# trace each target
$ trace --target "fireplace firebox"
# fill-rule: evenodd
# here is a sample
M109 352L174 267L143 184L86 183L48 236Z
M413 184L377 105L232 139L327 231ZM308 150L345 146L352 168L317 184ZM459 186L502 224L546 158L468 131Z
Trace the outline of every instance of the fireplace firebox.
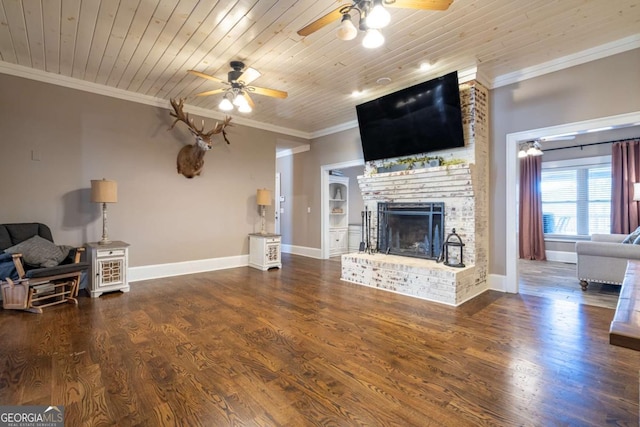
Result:
M431 203L378 203L378 250L383 253L429 259L437 259L441 254L444 237L444 203L438 202Z

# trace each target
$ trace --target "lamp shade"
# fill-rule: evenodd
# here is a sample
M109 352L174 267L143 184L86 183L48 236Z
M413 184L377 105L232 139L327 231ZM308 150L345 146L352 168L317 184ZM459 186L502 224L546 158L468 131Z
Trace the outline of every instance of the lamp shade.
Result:
M117 203L117 182L104 179L100 180L91 180L91 201L99 203Z
M640 201L640 182L638 183L634 183L633 186L633 200L636 201Z
M261 206L270 206L271 204L271 194L270 190L264 189L258 189L257 192L257 204Z

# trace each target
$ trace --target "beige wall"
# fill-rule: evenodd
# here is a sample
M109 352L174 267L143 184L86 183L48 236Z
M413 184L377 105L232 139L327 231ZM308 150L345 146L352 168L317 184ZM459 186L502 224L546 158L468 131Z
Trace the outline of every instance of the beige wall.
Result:
M351 225L361 225L362 220L361 213L364 209L364 200L363 200L357 177L364 174L364 165L362 166L350 167L341 169L343 172L345 177L349 178L348 210L349 208L348 217L348 223Z
M493 90L491 100L491 184L491 256L490 273L505 275L506 239L504 227L508 215L516 215L511 211L507 212L505 195L506 189L505 148L506 134L587 120L633 112L640 110L640 62L640 49L623 53Z
M355 128L312 140L309 151L278 159L277 168L282 178L282 190L287 200L283 205L285 212L281 218L281 230L283 243L301 247L316 248L321 248L321 166L357 159L362 159L362 153L358 128ZM311 212L307 214L307 208L311 208Z
M265 187L273 190L275 178L275 145L277 134L243 126L233 126L229 132L230 145L220 143L207 153L203 175L190 180L176 173L176 156L183 144L192 143L194 139L180 122L173 131L167 131L172 121L168 110L6 75L0 75L0 176L2 180L0 222L43 222L51 227L56 243L77 245L100 239L102 226L99 206L89 202L90 179L108 178L118 181L119 203L108 205L109 237L113 240L124 240L131 244L130 266L138 266L248 254L247 234L260 230L260 217L255 202L256 188ZM215 125L215 120L205 119L206 128ZM32 160L33 150L41 157L39 161ZM268 209L268 218L273 218L273 206ZM271 219L267 226L273 230Z

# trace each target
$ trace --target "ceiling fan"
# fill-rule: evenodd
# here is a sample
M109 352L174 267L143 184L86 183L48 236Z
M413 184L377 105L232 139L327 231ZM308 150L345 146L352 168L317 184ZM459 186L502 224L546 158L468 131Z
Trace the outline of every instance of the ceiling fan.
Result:
M223 100L219 103L219 108L226 111L233 110L234 106L238 107L238 111L244 113L251 112L255 105L249 94L252 93L283 99L288 97L287 92L273 89L259 87L251 85L254 80L261 76L261 73L251 67L245 68L245 64L240 61L230 61L231 71L228 72L226 81L217 77L213 76L194 70L187 70L191 74L223 84L227 87L207 91L196 94L195 96L207 96L220 93L224 93Z
M364 47L373 48L381 46L384 42L384 37L379 30L389 24L390 16L385 7L427 10L446 10L454 0L355 0L350 4L343 5L314 21L298 31L297 34L304 37L315 32L338 19L342 18L337 34L338 38L342 40L353 40L357 35L359 30L367 32L362 42ZM352 23L351 12L357 12L359 16L358 28Z

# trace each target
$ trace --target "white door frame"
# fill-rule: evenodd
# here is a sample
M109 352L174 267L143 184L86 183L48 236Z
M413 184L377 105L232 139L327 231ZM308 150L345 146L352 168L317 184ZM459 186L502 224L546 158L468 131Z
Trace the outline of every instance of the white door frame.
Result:
M274 233L279 235L281 230L280 226L281 226L280 222L281 212L281 176L280 172L275 174L274 209Z
M506 257L505 262L506 266L505 291L511 293L518 293L519 289L518 282L518 272L517 263L519 251L518 226L518 191L519 173L517 153L519 141L523 141L575 132L580 133L615 126L621 127L640 124L640 111L630 113L577 122L561 125L513 133L506 135Z
M330 251L329 232L329 210L328 206L330 197L329 196L329 170L345 168L365 165L363 158L354 160L331 164L321 166L321 247L321 259L328 259Z

